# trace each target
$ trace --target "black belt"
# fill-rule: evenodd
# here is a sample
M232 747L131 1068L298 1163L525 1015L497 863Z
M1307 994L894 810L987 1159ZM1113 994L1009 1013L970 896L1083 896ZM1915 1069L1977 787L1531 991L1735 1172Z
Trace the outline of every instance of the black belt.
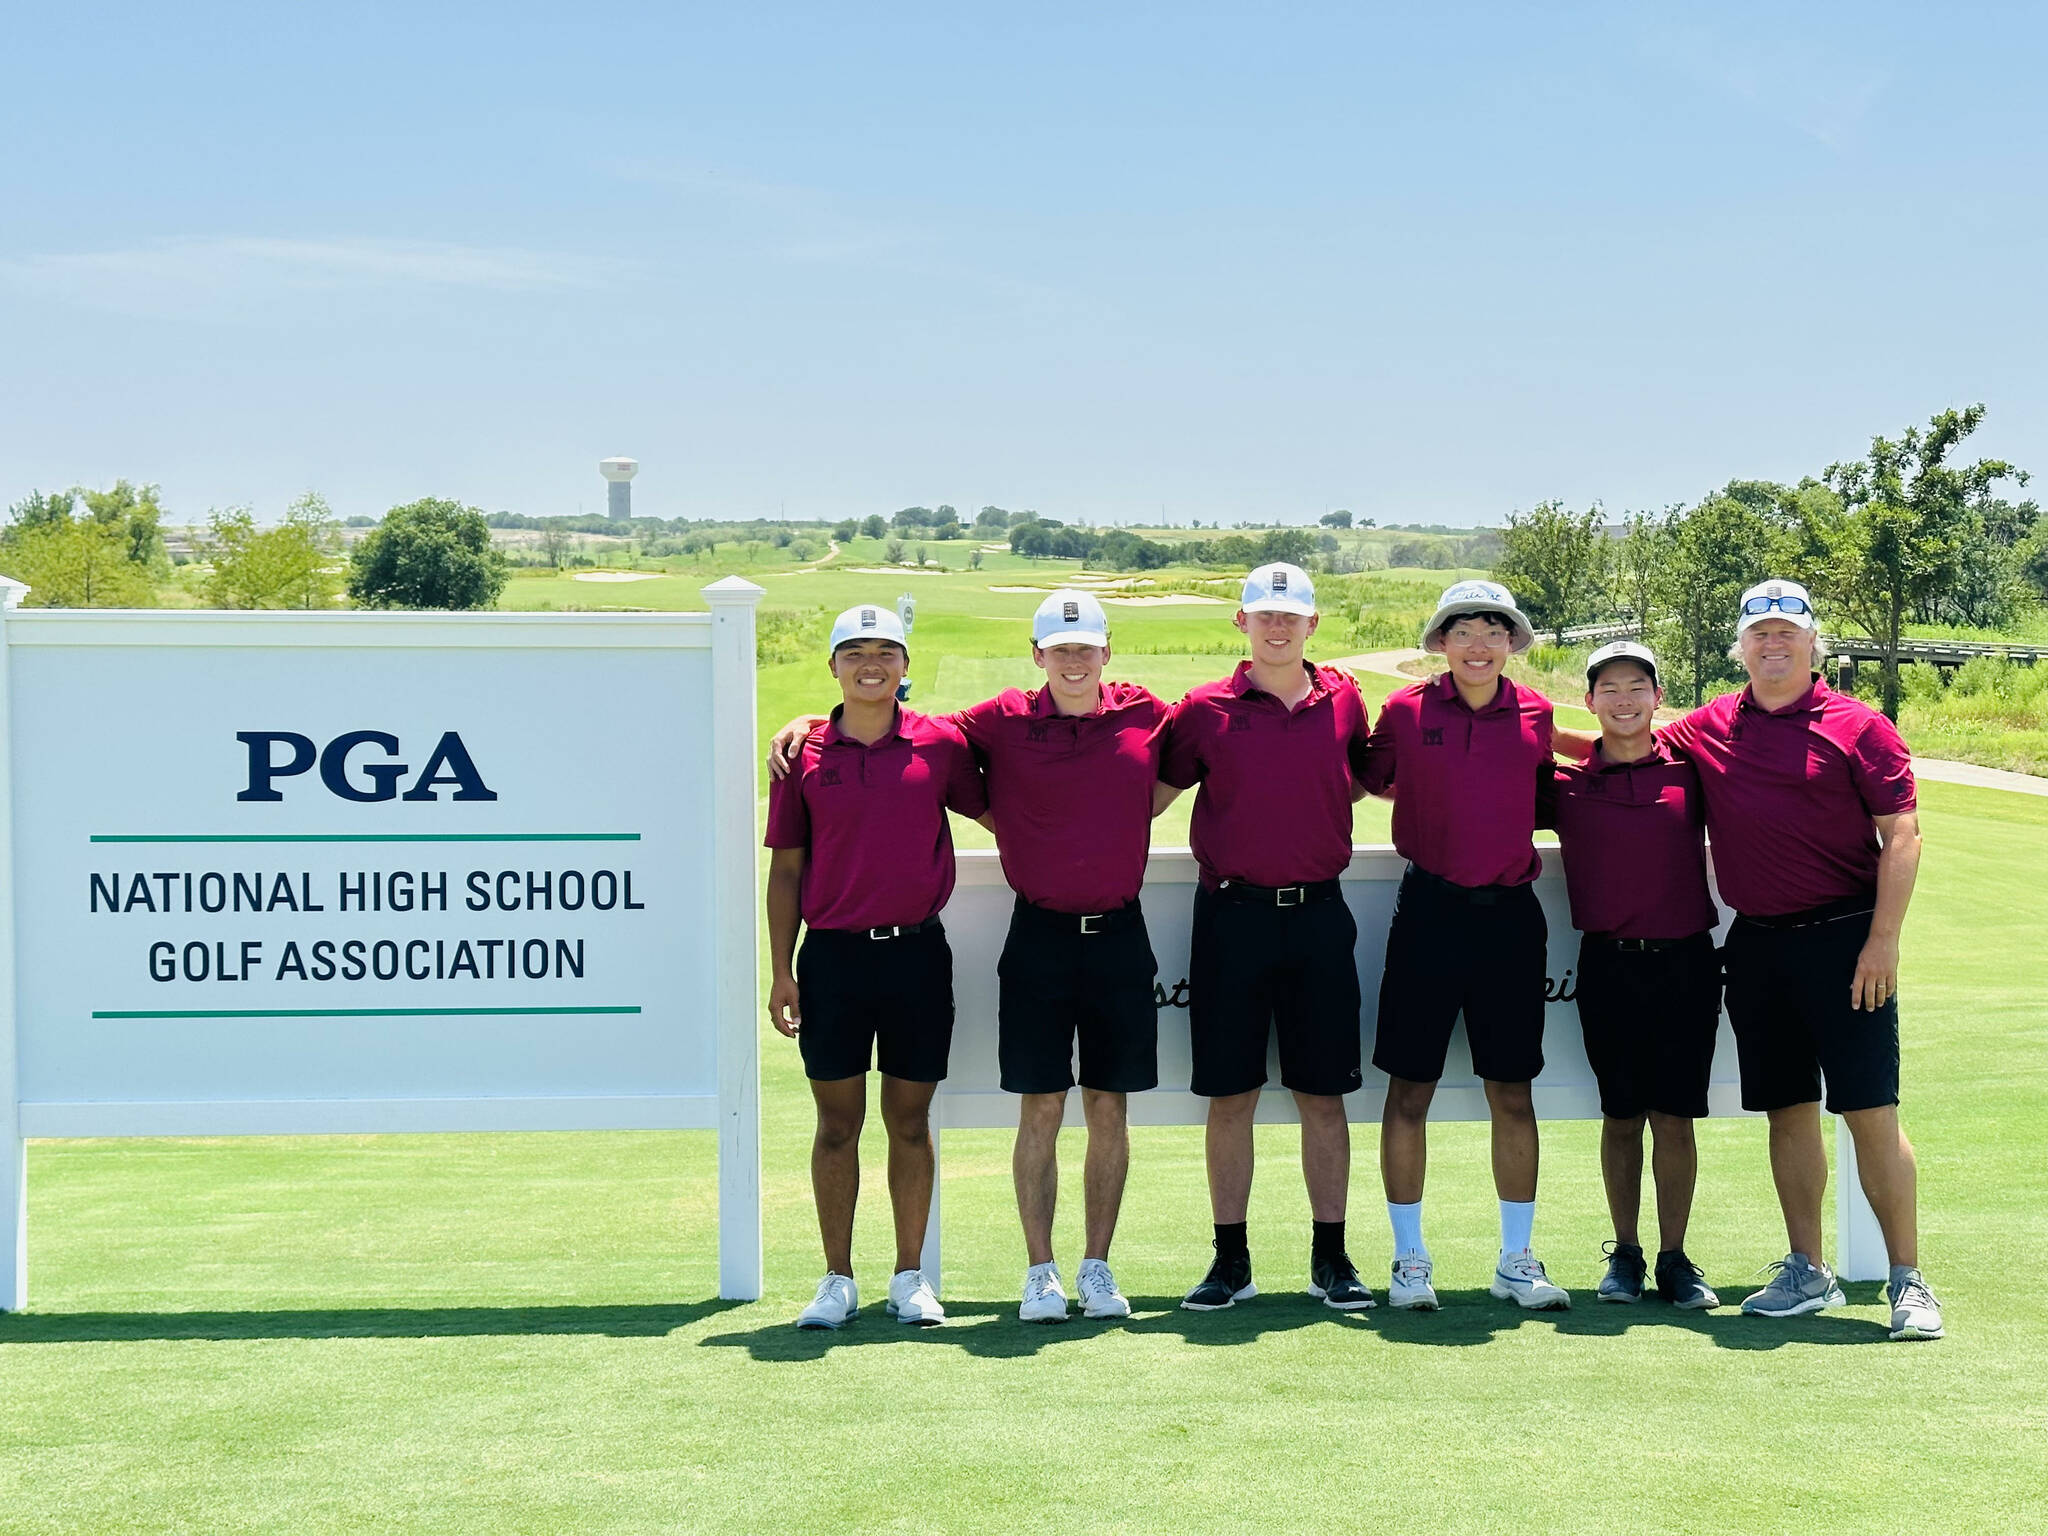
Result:
M1415 879L1418 884L1479 906L1494 905L1530 888L1526 885L1492 885L1473 887L1458 884L1435 874L1412 862L1407 866L1406 877Z
M1812 927L1874 912L1875 896L1859 896L1794 913L1765 916L1738 914L1737 921L1754 926L1774 930L1788 930Z
M1143 920L1140 902L1134 900L1120 907L1102 913L1082 914L1063 912L1036 905L1018 896L1013 915L1039 927L1083 935L1093 935L1117 932Z
M875 927L856 929L811 929L811 933L878 941L913 935L941 927L940 918L935 915L917 924Z
M1585 942L1622 952L1661 952L1671 950L1693 942L1693 938L1668 939L1627 938L1604 935L1586 934Z
M1222 881L1216 888L1215 895L1229 901L1288 908L1315 902L1342 899L1341 881L1332 879L1308 884L1274 887L1266 887L1235 880Z

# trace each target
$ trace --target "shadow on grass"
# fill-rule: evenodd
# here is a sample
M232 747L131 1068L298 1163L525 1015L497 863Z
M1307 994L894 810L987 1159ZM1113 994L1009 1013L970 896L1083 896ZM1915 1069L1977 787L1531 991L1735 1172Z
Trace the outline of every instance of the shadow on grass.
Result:
M1471 1347L1523 1328L1547 1328L1564 1335L1617 1336L1639 1329L1677 1329L1706 1336L1718 1347L1736 1350L1772 1350L1795 1345L1853 1345L1890 1342L1884 1321L1839 1313L1779 1319L1744 1316L1731 1304L1710 1312L1684 1311L1650 1299L1634 1305L1598 1304L1583 1292L1572 1311L1532 1312L1492 1297L1485 1289L1439 1291L1443 1309L1434 1313L1394 1311L1386 1307L1342 1314L1303 1294L1266 1294L1225 1310L1200 1314L1180 1309L1178 1297L1131 1297L1134 1315L1128 1320L1090 1321L1075 1311L1066 1325L1026 1325L1016 1319L1016 1303L949 1299L947 1326L907 1329L885 1314L880 1304L864 1306L861 1316L842 1330L798 1330L788 1321L746 1331L709 1335L698 1342L704 1347L745 1349L753 1359L770 1362L815 1360L837 1349L893 1344L951 1348L982 1358L1022 1357L1095 1337L1105 1331L1175 1336L1194 1346L1223 1347L1254 1341L1265 1335L1321 1327L1345 1333L1368 1332L1398 1346ZM1882 1302L1881 1285L1845 1286L1851 1307Z
M29 1344L193 1340L404 1338L488 1336L601 1335L613 1337L651 1337L665 1335L745 1303L709 1299L696 1303L654 1304L317 1309L258 1311L108 1312L0 1314L0 1349Z

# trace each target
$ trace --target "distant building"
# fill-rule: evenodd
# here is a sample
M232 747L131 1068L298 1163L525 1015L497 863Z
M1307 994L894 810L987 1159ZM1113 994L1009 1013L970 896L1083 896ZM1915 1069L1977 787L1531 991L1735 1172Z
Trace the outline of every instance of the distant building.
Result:
M607 514L612 520L623 520L632 517L630 483L639 468L636 460L624 457L613 457L599 461L600 473L608 483Z

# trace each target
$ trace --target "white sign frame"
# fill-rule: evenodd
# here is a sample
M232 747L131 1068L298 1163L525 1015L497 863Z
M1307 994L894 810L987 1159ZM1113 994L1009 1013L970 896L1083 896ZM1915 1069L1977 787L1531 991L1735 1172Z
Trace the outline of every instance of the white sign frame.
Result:
M26 587L0 577L0 868L0 1312L27 1304L27 1138L537 1129L694 1128L715 1130L718 1138L720 1296L755 1300L763 1285L759 1126L758 876L754 817L756 798L755 611L763 589L736 576L701 589L709 612L644 614L423 614L419 613L22 610ZM16 653L36 645L384 649L702 650L710 652L709 786L704 843L710 864L716 1091L658 1097L469 1097L369 1099L309 1098L268 1102L21 1102L20 993L14 841L24 808L14 800L16 753L35 749L16 737L12 684Z

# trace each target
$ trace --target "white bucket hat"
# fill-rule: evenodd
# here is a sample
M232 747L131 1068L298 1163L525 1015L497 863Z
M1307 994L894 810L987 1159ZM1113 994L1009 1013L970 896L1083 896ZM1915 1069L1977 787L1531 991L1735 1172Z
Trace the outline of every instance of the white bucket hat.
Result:
M1468 580L1455 583L1443 591L1437 608L1422 630L1421 646L1428 652L1442 653L1445 645L1437 630L1451 617L1464 614L1493 614L1505 619L1512 628L1510 651L1516 654L1526 651L1535 642L1532 626L1516 605L1512 593L1500 583L1483 580Z

